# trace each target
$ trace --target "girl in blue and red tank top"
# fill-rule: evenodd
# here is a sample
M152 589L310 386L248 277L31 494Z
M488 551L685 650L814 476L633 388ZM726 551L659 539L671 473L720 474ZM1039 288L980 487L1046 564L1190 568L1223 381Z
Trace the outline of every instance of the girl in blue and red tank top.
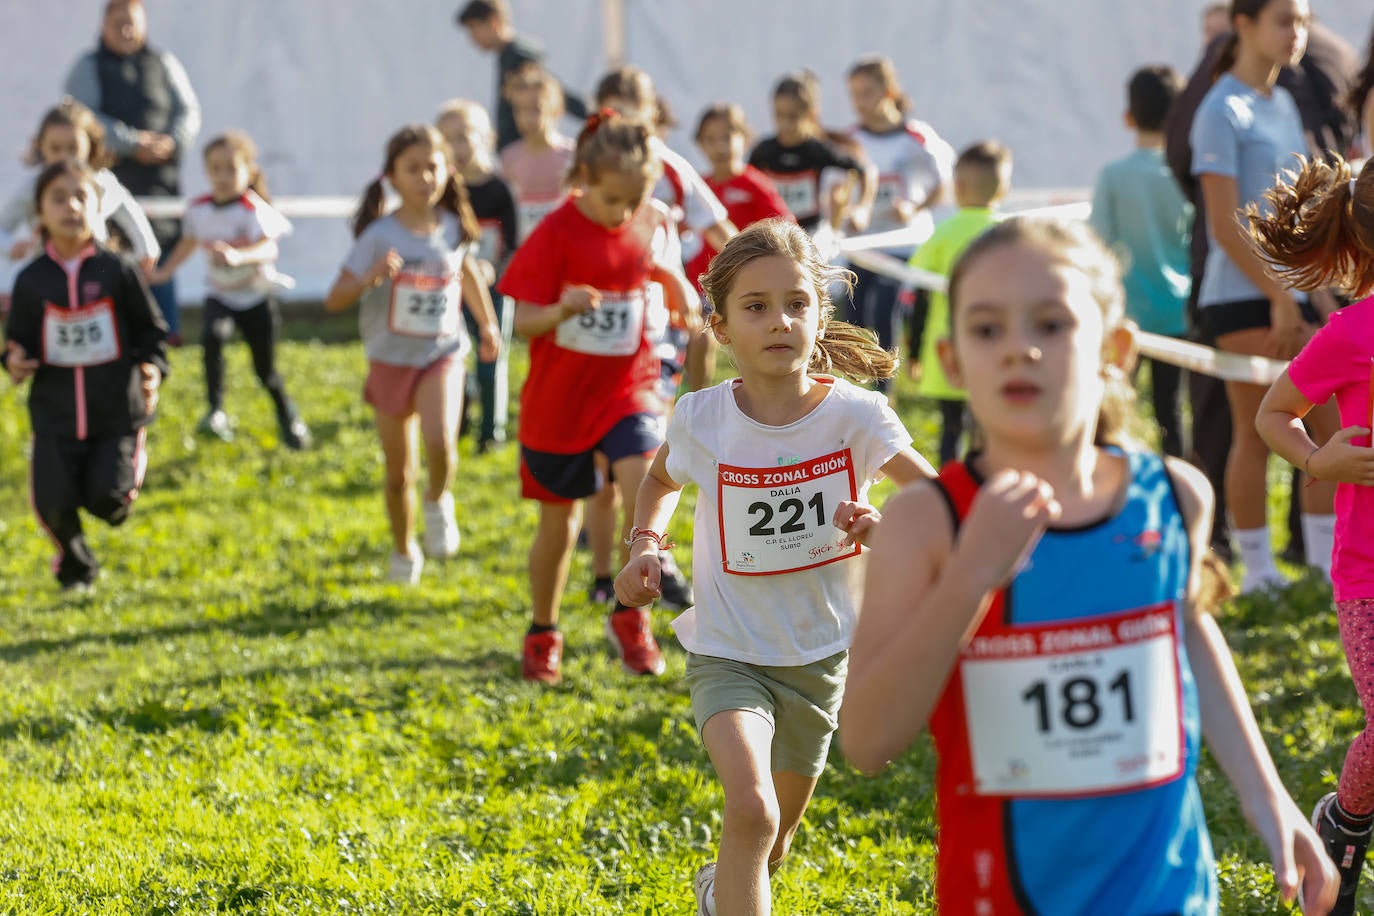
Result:
M995 226L966 250L951 274L952 341L941 342L946 372L966 389L984 438L983 449L945 467L937 481L908 487L889 503L875 539L841 718L841 745L862 769L879 770L928 726L937 750L938 859L935 895L944 914L1215 914L1218 910L1216 868L1195 776L1203 736L1273 858L1277 882L1286 900L1302 894L1306 912L1326 912L1335 899L1339 879L1317 836L1286 793L1266 752L1225 644L1201 591L1213 498L1204 476L1190 465L1112 442L1132 341L1116 262L1085 225L1019 218Z

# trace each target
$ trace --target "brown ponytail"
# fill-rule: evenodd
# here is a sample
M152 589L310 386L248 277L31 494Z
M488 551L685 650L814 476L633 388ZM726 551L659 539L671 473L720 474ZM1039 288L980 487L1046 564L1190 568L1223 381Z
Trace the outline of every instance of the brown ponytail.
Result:
M453 160L451 149L437 129L427 124L411 124L401 129L388 140L382 174L368 185L351 222L354 237L360 236L367 226L382 216L385 200L383 176L393 174L396 159L412 146L420 145L441 152L450 168L437 206L458 216L464 242L475 239L480 236L480 226L471 205L466 186L461 177L451 168Z
M812 285L820 308L821 335L812 350L808 371L846 376L857 381L874 380L893 377L897 367L896 355L879 347L874 332L832 319L834 306L830 296L831 286L838 282L852 291L855 276L851 271L831 265L821 256L809 234L792 222L770 217L752 224L727 242L700 279L701 286L714 307L707 324L711 327L727 324L726 303L740 269L760 257L783 256L797 263Z
M1237 58L1239 43L1239 38L1236 32L1232 31L1225 38L1220 52L1211 69L1211 78L1213 82L1217 80L1234 66Z
M1368 172L1354 182L1349 164L1333 153L1334 162L1299 157L1300 169L1291 184L1281 181L1265 193L1270 213L1266 215L1255 203L1246 208L1250 240L1260 257L1272 266L1277 279L1294 288L1308 290L1334 287L1359 298L1374 292L1374 172Z

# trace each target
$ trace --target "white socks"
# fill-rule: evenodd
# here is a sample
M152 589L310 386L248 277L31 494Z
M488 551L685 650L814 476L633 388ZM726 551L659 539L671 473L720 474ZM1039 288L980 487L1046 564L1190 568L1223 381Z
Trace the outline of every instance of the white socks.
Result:
M1315 514L1301 513L1301 522L1304 539L1305 555L1307 564L1322 570L1326 577L1330 578L1336 516L1332 514Z
M1267 525L1256 529L1233 529L1232 535L1239 549L1245 570L1241 588L1241 593L1248 593L1283 584L1285 580L1278 571L1274 563L1269 529Z

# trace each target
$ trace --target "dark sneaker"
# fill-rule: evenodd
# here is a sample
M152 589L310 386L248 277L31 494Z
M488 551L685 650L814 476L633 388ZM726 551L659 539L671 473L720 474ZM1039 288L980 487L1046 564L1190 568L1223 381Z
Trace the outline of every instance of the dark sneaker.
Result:
M522 679L553 685L561 679L560 669L563 646L563 634L556 629L539 633L527 633L524 639L522 655Z
M1311 820L1312 826L1316 829L1340 875L1340 889L1336 904L1330 911L1330 916L1354 916L1360 876L1371 837L1371 831L1367 827L1363 832L1353 833L1337 823L1334 816L1336 793L1332 792L1322 797L1314 808Z
M651 632L649 610L645 608L619 608L610 614L606 620L606 631L609 639L620 655L623 669L628 673L639 675L661 675L665 668L665 662Z
M692 589L685 576L667 553L659 553L661 571L659 604L666 608L681 611L693 605L694 599Z
M597 576L588 591L588 600L594 604L608 604L615 599L614 580L611 576L603 577Z
M312 443L312 436L308 427L296 412L295 406L288 401L284 406L278 408L276 414L280 432L280 441L289 449L299 451L308 448Z
M197 427L197 432L214 437L224 442L230 442L235 438L231 422L224 410L212 410L203 417Z

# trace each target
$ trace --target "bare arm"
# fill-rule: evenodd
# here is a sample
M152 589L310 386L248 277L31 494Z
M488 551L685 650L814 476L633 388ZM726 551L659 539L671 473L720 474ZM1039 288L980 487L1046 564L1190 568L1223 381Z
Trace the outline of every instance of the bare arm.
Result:
M1288 291L1269 274L1264 263L1254 251L1238 217L1240 206L1237 181L1229 176L1205 173L1198 176L1205 206L1208 226L1216 243L1251 282L1269 299L1289 296Z
M702 234L705 241L718 251L739 231L728 218L707 228Z
M558 302L547 306L523 301L517 302L514 319L514 332L528 339L547 334L568 318L586 311L595 309L599 304L599 293L588 286L574 286L566 288Z
M157 285L167 282L187 259L196 251L200 241L192 236L183 234L172 252L162 264L149 275L149 280L152 285Z
M391 249L376 260L368 271L360 277L346 268L342 269L338 277L326 295L324 302L325 310L331 312L341 311L352 305L366 291L395 276L403 264L403 260L395 250Z
M936 473L931 464L921 455L910 447L905 447L880 467L881 472L901 488L921 480L935 477Z
M1270 448L1291 464L1306 471L1312 478L1374 486L1374 448L1353 445L1351 439L1370 434L1369 428L1354 426L1341 429L1319 448L1307 432L1301 419L1315 406L1295 387L1286 369L1267 392L1259 408L1256 419L1257 430Z
M866 576L863 606L850 655L850 670L840 717L840 744L846 756L862 771L876 773L908 747L926 725L958 656L983 620L995 591L1011 579L1017 565L1060 510L1047 485L1028 474L1004 470L983 485L955 540L947 522L934 522L936 518L948 518L948 510L933 484L918 484L900 492L888 504L876 537Z
M1167 459L1194 552L1184 615L1185 641L1190 665L1196 682L1203 734L1211 753L1235 790L1247 820L1269 847L1281 895L1290 903L1301 890L1305 912L1325 913L1335 901L1340 882L1322 844L1285 789L1265 745L1228 647L1214 618L1197 604L1202 559L1208 547L1214 501L1210 486L1201 471L1181 461Z
M668 445L664 444L659 449L638 491L633 526L664 535L680 498L682 485L673 480L666 471ZM659 544L655 539L646 537L632 542L628 562L618 575L615 584L617 596L628 607L642 607L652 602L659 594L661 568L658 556Z

